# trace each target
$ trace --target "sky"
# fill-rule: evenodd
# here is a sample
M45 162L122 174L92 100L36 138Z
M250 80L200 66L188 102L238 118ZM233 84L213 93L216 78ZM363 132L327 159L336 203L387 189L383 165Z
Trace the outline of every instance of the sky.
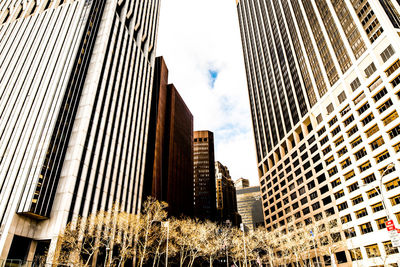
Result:
M157 50L157 56L163 56L169 70L169 83L173 83L191 111L194 117L194 130L210 130L214 132L215 152L215 159L228 167L233 180L243 177L249 179L251 185L259 185L256 158L245 72L235 0L162 0L159 27Z

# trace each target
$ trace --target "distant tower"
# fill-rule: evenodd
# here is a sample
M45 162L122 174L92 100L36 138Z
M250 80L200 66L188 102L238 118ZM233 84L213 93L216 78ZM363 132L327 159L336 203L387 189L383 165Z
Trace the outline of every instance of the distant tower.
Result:
M144 190L144 196L150 195L159 200L168 202L168 213L172 216L178 216L182 215L191 216L193 213L193 116L178 92L172 84L168 84L168 69L162 57L156 57L155 70L149 130L148 144Z
M228 168L222 164L218 160L215 163L216 190L216 199L217 217L220 222L226 222L227 219L234 225L238 226L241 220L237 210L236 192L233 181L231 179Z
M263 212L262 208L262 204L260 190L259 186L248 187L250 186L245 186L241 188L236 188L237 206L238 211L241 217L242 222L246 229L253 230L258 226L264 226Z
M241 189L247 187L249 187L249 180L244 178L240 178L234 182L236 190L237 189Z
M194 214L197 218L215 220L216 210L216 197L215 180L214 157L214 144L213 133L209 131L195 131L194 134L194 196Z
M159 0L136 1L96 0L14 0L0 2L0 212L0 260L10 259L19 260L23 264L46 251L54 250L59 232L70 221L79 216L84 217L99 210L107 210L117 202L123 211L136 214L141 208L147 138L160 2Z
M400 254L398 249L390 249L393 245L389 236L384 230L387 217L395 221L396 226L400 229L400 182L399 178L400 156L400 0L237 0L237 5L247 79L264 213L265 224L268 230L285 228L294 223L299 227L313 223L319 220L337 221L342 230L339 235L342 240L347 240L347 247L335 253L337 263L365 266L379 265L373 254L383 256L387 265L395 265ZM386 199L388 216L385 212L380 193ZM375 189L382 184L381 190ZM321 254L319 262L323 261Z

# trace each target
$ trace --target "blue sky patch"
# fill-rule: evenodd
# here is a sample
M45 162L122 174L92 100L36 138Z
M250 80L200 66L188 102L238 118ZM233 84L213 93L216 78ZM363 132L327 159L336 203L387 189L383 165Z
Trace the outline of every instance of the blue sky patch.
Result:
M214 88L215 82L218 76L218 71L216 70L210 70L212 69L208 70L209 76L209 80L211 81L209 81L211 88Z

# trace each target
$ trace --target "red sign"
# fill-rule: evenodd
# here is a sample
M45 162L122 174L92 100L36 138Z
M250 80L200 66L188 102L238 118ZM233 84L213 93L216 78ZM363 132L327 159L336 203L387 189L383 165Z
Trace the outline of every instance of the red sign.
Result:
M399 233L400 235L400 229L398 229L396 228L397 233Z
M392 231L396 229L394 224L393 220L389 220L385 222L387 230L390 231Z

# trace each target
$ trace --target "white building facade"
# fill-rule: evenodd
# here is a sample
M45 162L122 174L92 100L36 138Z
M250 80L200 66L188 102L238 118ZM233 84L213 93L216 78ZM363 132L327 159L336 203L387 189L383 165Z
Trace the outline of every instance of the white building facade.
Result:
M155 52L160 0L135 1L93 0L38 0L1 0L0 5L0 219L0 260L13 259L31 262L37 252L54 249L59 232L66 224L78 216L85 216L98 210L106 210L116 202L127 212L137 212L141 207L143 179Z
M265 224L269 230L287 227L289 223L295 222L298 227L316 222L320 219L335 220L342 224L341 238L346 241L348 247L336 254L336 263L342 266L399 266L399 249L393 248L385 223L388 214L400 229L400 85L400 0L238 0L237 3L247 77L263 205ZM318 255L325 266L330 265L328 255ZM381 195L385 198L387 210L382 203ZM378 190L382 181L382 191Z

